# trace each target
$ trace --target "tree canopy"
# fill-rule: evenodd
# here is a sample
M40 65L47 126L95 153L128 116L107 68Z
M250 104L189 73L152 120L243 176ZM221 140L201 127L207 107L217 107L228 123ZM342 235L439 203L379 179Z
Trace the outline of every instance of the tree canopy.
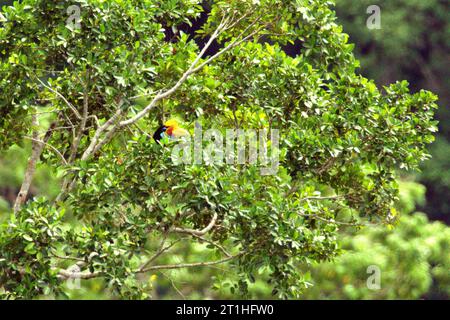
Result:
M450 16L446 1L438 0L423 1L419 0L381 0L376 3L381 9L381 29L371 30L367 28L363 28L367 15L361 15L373 2L369 0L354 1L350 0L342 0L336 2L336 10L339 21L343 24L344 30L350 34L350 41L356 43L355 53L361 62L361 73L367 77L375 80L377 84L387 84L399 78L406 79L411 83L413 92L422 88L430 90L439 95L439 108L436 113L439 131L436 136L436 141L428 149L432 157L432 161L426 161L422 166L423 172L418 175L421 181L427 188L427 202L423 209L432 220L441 220L449 224L450 205L444 199L450 199L450 181L445 173L450 171L449 163L446 156L450 147L450 114L448 106L450 102L450 96L448 88L450 84L450 78L447 71L450 67L448 56L450 49L450 44L448 40L450 33Z
M330 1L307 0L285 1L277 0L241 1L76 0L80 15L74 24L67 14L67 3L38 0L25 0L3 9L4 22L0 24L0 149L5 150L28 139L32 144L31 155L14 211L0 229L0 294L8 298L32 298L42 294L65 295L64 280L102 278L121 298L147 298L149 282L145 278L158 270L199 267L227 263L240 277L232 288L244 295L260 269L268 270L274 295L281 298L298 297L307 284L298 265L328 260L339 254L337 234L339 227L395 223L397 215L393 205L398 196L395 169L414 169L428 157L425 146L433 141L437 123L433 120L436 96L424 90L411 95L405 80L381 88L357 73L358 62L352 54L353 46L337 23ZM151 140L151 132L165 119L174 116L184 120L185 127L194 133L194 121L206 128L227 129L277 129L280 133L279 168L273 175L261 175L258 164L176 164L171 161L171 150L177 142L170 141L160 145ZM57 197L26 200L36 163L46 163L62 176L61 191ZM194 262L180 261L174 264L158 264L161 256L170 255L170 249L185 242L203 243L209 251L208 257ZM179 30L199 18L202 13L208 17L193 37ZM282 47L295 42L302 44L296 57L286 55ZM214 43L220 48L211 52Z

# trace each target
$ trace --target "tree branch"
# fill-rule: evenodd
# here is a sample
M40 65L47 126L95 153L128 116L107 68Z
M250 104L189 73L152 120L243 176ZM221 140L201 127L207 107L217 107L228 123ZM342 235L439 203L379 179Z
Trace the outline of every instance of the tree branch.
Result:
M102 133L112 126L119 118L122 114L121 103L120 103L118 108L115 113L113 117L112 117L96 130L96 132L90 144L83 154L81 158L81 160L85 160L89 158L94 152L97 148L98 151L97 144L98 144L101 137Z
M60 93L54 89L44 83L39 77L35 76L35 77L40 84L55 94L61 98L72 111L78 119L82 119L82 118L77 109Z
M88 117L89 100L88 93L88 81L87 79L87 83L85 83L83 95L83 112L79 129L79 131L72 144L71 149L71 153L68 162L71 163L75 160L78 148L84 132L85 131ZM89 78L89 75L87 75L87 78Z
M215 211L212 219L209 224L205 228L201 230L189 229L185 228L181 228L175 227L170 230L173 232L180 233L189 234L197 236L202 236L209 232L215 225L217 220L218 216L216 212Z
M92 154L95 154L106 144L110 142L116 132L120 127L119 123L116 123L108 132L101 141L97 144L92 152Z
M299 215L303 217L311 218L316 219L332 224L336 224L348 226L363 226L366 224L347 222L337 221L333 219L327 219L320 216L316 214L307 214L299 212L298 213Z
M36 168L37 163L42 153L44 146L48 141L57 122L56 121L51 124L44 137L43 140L40 140L38 130L39 123L37 115L33 115L32 118L33 135L32 140L32 151L30 156L28 162L23 181L19 192L16 198L14 206L14 213L17 213L25 202L31 185Z
M238 254L218 260L205 262L191 263L175 264L161 265L151 266L142 270L137 270L136 273L143 273L154 270L173 269L187 268L198 267L210 266L220 264L237 258L243 255L245 253L243 252L238 253Z
M200 70L206 65L217 58L233 48L248 40L259 32L264 28L267 26L262 26L259 28L255 30L248 35L244 37L242 36L257 23L261 18L259 17L242 31L239 35L224 48L203 62L191 71L191 73L194 73ZM241 40L238 39L242 37L243 37Z
M142 271L144 269L151 263L154 261L165 252L169 250L177 243L181 241L181 239L179 239L173 242L169 245L165 247L164 246L165 242L167 238L167 234L162 241L160 247L157 251L150 259L140 266L138 270Z
M42 140L36 139L32 137L26 136L24 136L24 138L32 141L33 142L42 144L47 146L51 148L61 159L65 165L68 165L68 163L64 157L59 151L58 149L57 149L53 146L46 142Z
M99 277L103 274L100 272L73 272L69 270L61 269L63 270L59 270L58 275L59 275L61 279L65 280L72 279L90 279L98 277Z
M334 196L310 196L299 199L299 201L314 200L335 200L344 199L345 197L345 195L336 195Z
M208 63L215 59L224 53L237 45L237 43L228 46L198 66L197 66L203 56L211 45L218 37L221 33L229 28L230 24L230 17L224 17L221 22L213 33L208 41L203 48L194 61L177 82L173 87L162 93L158 93L148 105L134 116L126 120L120 122L120 125L123 126L132 124L136 122L146 115L150 110L152 110L159 101L166 98L174 93L188 78L192 74L198 71L202 68ZM247 31L249 27L254 25L257 22L255 21L248 27L236 38L234 42L240 37ZM244 39L248 39L248 36L238 43L243 43ZM231 22L231 26L235 23ZM249 14L248 13L243 15L245 16Z
M224 247L217 243L211 240L204 238L204 237L193 234L192 235L192 236L200 240L200 241L208 243L216 247L224 253L227 257L231 257L231 255Z
M133 272L137 274L140 273L145 273L153 270L176 269L189 268L210 266L224 263L242 256L246 252L240 252L240 253L215 261L211 261L192 263L172 264L151 266L143 269L139 268ZM58 273L59 277L64 280L71 279L90 279L102 276L103 273L99 271L93 272L74 272L70 270L62 269Z

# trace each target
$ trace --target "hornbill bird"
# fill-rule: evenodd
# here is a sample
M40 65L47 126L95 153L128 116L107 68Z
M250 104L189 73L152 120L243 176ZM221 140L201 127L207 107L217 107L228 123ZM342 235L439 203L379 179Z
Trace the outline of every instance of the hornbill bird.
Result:
M178 121L174 119L172 119L167 121L157 129L153 135L154 140L159 143L159 141L165 137L166 135L168 138L175 139L181 137L188 136L190 135L188 131L180 127Z

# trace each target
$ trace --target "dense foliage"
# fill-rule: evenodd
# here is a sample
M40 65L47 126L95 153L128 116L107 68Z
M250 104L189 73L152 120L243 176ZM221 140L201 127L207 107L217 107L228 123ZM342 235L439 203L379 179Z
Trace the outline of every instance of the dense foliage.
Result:
M450 264L448 252L450 248L450 228L439 222L430 223L425 214L418 212L411 214L415 202L424 203L424 187L413 183L403 183L400 198L399 209L402 214L395 229L390 230L381 227L367 228L361 232L346 234L342 237L342 248L344 253L332 263L323 263L312 269L311 276L314 286L305 292L304 297L310 299L412 299L429 298L448 299L450 292L450 277L447 269ZM368 266L377 266L380 271L380 290L370 290L367 285L367 280L370 275L368 271Z
M373 30L364 27L368 16L365 12L368 7L374 3L369 0L341 0L336 2L336 9L339 22L343 24L344 31L350 33L350 41L356 43L355 53L361 62L361 73L367 77L375 80L377 84L387 84L399 78L408 80L411 84L413 92L424 88L439 94L439 108L435 116L439 122L436 142L430 146L429 151L433 159L424 163L423 173L419 175L420 180L427 188L427 203L423 209L431 219L450 223L450 204L445 200L450 198L450 181L446 175L450 170L450 166L447 155L450 147L450 113L448 107L450 103L450 78L447 71L450 67L448 56L450 49L449 37L450 33L450 13L448 9L448 1L442 0L432 0L428 1L416 0L381 0L376 3L381 8L381 28Z
M416 205L423 205L425 188L417 183L401 182L399 198L396 208L401 216L397 225L390 229L383 226L369 226L355 232L350 228L342 228L339 235L342 252L337 258L330 262L319 263L312 266L301 266L304 272L303 276L310 285L301 295L301 299L426 299L434 298L448 299L450 292L450 278L448 272L449 260L448 251L450 247L450 228L439 222L429 222L424 213L414 212ZM170 282L167 273L155 275L152 280L156 288L155 293L167 298L196 298L231 299L235 296L228 290L232 278L239 276L228 271L225 277L220 269L204 269L201 273L191 274L187 271L170 271ZM264 280L268 278L267 270L261 270L259 277L248 287L253 298L266 299L270 297L271 289ZM369 267L380 268L380 288L369 288L367 284L370 276ZM186 250L180 249L173 252L173 256L165 258L172 262L184 256ZM189 250L191 257L202 255L203 247L194 247ZM210 277L216 279L212 289L208 286ZM83 297L82 293L73 290L74 297ZM90 293L101 294L97 289L91 288ZM189 285L178 285L187 281Z
M355 73L357 66L348 37L336 23L330 2L311 0L212 1L203 7L201 1L123 1L77 0L81 15L80 28L67 23L67 4L38 0L24 0L2 10L6 20L0 28L0 147L4 150L30 136L34 153L43 162L64 173L58 198L38 198L17 207L0 230L0 284L2 296L8 298L32 298L42 294L66 295L64 280L102 278L113 293L123 298L147 298L151 285L146 279L155 272L168 269L195 268L229 262L240 276L231 289L243 295L259 271L266 269L273 295L283 298L299 296L308 284L298 266L331 259L339 253L337 236L340 225L394 224L397 217L393 204L398 196L395 168L414 169L428 157L425 147L432 141L436 123L432 120L436 96L424 90L411 95L405 80L379 89L373 82ZM148 134L169 116L181 117L192 132L195 120L206 128L231 129L280 129L280 165L273 175L262 175L258 164L175 165L170 159L171 149L178 142L154 143ZM201 254L200 260L163 264L157 262L179 244L207 243L208 254ZM199 17L206 10L208 19L197 31L198 38L206 39L203 50L191 36L177 30ZM302 49L296 57L287 56L280 46L300 41ZM224 49L204 55L214 40Z

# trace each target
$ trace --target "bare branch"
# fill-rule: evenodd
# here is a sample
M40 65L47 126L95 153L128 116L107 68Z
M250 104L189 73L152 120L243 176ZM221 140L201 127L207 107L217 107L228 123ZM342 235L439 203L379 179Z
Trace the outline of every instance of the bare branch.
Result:
M224 263L242 256L246 252L240 252L240 253L218 260L214 261L210 261L193 263L169 264L165 265L156 265L141 269L141 267L133 272L137 274L140 273L145 273L153 270L176 269L199 267L211 266ZM59 278L64 280L71 279L90 279L102 276L104 274L100 271L92 272L79 272L68 269L62 269L58 271Z
M232 41L225 47L221 50L204 61L190 72L194 73L202 69L205 65L209 64L209 63L233 48L248 40L259 32L264 28L267 26L263 26L255 30L248 35L244 37L243 36L246 32L254 26L261 18L258 18L248 26Z
M165 247L164 246L165 242L167 238L167 234L162 241L160 247L157 251L150 259L140 266L138 270L142 271L144 269L154 261L160 256L164 253L171 249L174 245L181 241L183 239L179 239L173 242L169 245Z
M44 146L47 142L52 134L51 130L56 126L56 121L51 124L49 129L42 140L39 139L38 127L39 123L37 115L33 115L32 118L33 133L32 150L27 166L21 188L16 198L14 206L14 213L17 213L25 202L31 185L36 168L37 163L42 153Z
M186 300L186 297L184 295L178 288L175 284L175 283L171 277L167 276L164 272L160 270L159 272L170 281L172 286L175 290L183 299L184 300Z
M322 174L331 168L335 163L338 159L337 157L333 157L331 158L330 158L319 168L315 171L320 175Z
M92 154L96 154L101 148L111 140L116 132L120 127L121 126L117 123L111 128L101 141L97 144L92 152Z
M58 274L61 278L65 280L70 279L90 279L98 277L99 277L103 274L100 272L73 272L69 270L62 269L60 270L59 270Z
M88 117L89 100L88 93L88 80L87 83L85 83L83 95L83 112L79 129L79 131L76 137L75 137L71 147L71 152L68 163L72 163L75 160L79 145L85 131Z
M231 255L224 247L217 243L211 240L204 238L204 237L193 234L191 235L201 241L208 243L216 247L224 253L227 257L231 257Z
M233 28L242 21L250 15L256 11L253 9L248 11L247 12L237 19L236 19L227 26L224 30L228 30ZM237 12L233 12L233 17L231 18L231 22L232 21L236 13Z
M112 117L96 130L96 132L89 146L82 155L81 160L85 160L91 156L94 152L95 151L100 138L101 138L102 133L108 129L119 119L122 114L121 103L120 103L119 107L116 111L113 117Z
M76 131L75 126L71 120L67 115L66 113L63 113L63 115L65 118L69 123L71 128L73 139L77 138L76 137Z
M68 163L62 154L53 146L46 142L42 140L36 139L32 137L26 136L24 136L24 138L32 141L36 143L42 144L47 146L51 148L61 159L65 165L68 165Z
M89 120L90 118L94 119L95 123L96 123L97 127L100 127L100 123L97 116L95 115L89 115L88 118Z
M39 77L35 76L35 77L40 84L55 94L61 98L72 111L75 115L77 118L81 120L82 118L77 109L60 93L54 89L44 83Z
M173 269L187 268L198 267L210 266L220 264L237 258L243 255L245 253L243 252L238 253L238 254L218 260L214 261L203 262L193 263L171 264L165 265L161 265L151 266L142 270L137 270L136 273L143 273L154 270Z
M217 220L218 216L216 212L215 211L212 219L208 225L208 226L201 230L189 229L175 227L170 231L174 232L179 233L189 234L197 236L202 236L209 232L215 225Z
M345 197L345 195L336 195L334 196L310 196L299 199L300 201L313 200L335 200L344 199Z
M363 226L366 224L347 222L337 221L333 219L327 219L320 216L316 214L307 214L299 212L298 213L299 215L303 217L312 218L320 220L331 224L336 224L350 226Z
M203 62L201 65L197 66L201 59L214 41L217 39L220 34L228 28L231 18L224 16L221 22L213 33L208 41L203 48L194 61L177 82L173 87L162 93L158 93L153 99L150 104L131 118L120 122L120 125L123 126L131 124L136 122L146 115L150 110L152 110L159 101L166 98L174 93L187 79L190 75L196 72L202 68L208 63L235 46L238 45L235 41L233 45L228 45L225 49L221 50L219 54L214 55L212 59L210 58L205 61L209 62ZM252 26L257 22L255 21L241 33L237 39L243 35ZM243 42L240 40L239 44Z

